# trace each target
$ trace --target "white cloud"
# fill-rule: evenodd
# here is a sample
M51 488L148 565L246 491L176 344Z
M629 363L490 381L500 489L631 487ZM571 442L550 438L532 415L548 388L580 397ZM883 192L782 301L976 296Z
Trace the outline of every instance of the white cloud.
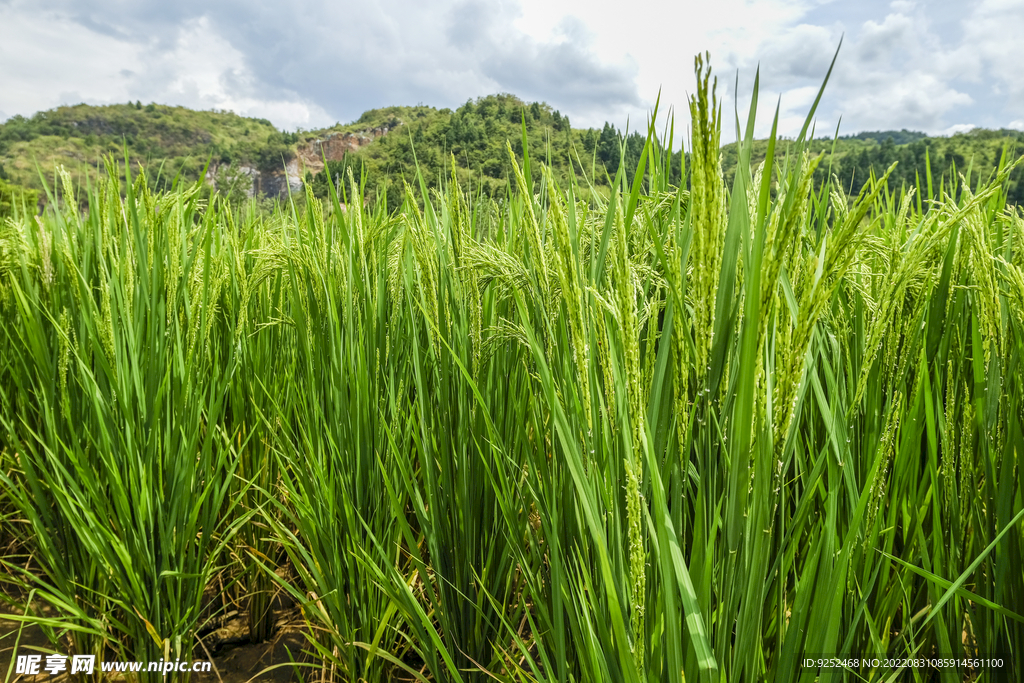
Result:
M631 127L643 126L647 115L660 91L662 112L673 106L678 125L688 122L687 98L694 90L694 56L709 51L726 110L730 112L733 81L736 68L744 68L747 80L752 79L760 48L771 37L798 22L808 8L818 5L820 0L722 0L712 3L694 1L652 0L631 6L629 10L596 11L593 3L586 0L522 0L523 14L516 26L539 39L548 39L557 34L558 28L567 18L576 22L593 39L593 49L613 64L636 64L636 83L642 101L624 111L631 116ZM624 118L599 113L586 121L586 125L599 125L606 119L623 126Z
M8 0L8 13L27 23L38 22L41 11L49 11L67 31L89 44L108 43L122 52L88 69L89 74L75 82L85 99L116 101L135 95L193 106L212 106L268 116L280 126L316 125L333 120L350 120L372 107L421 102L437 106L456 106L467 100L501 90L531 99L543 99L573 116L596 118L640 105L632 60L605 60L589 42L583 25L569 18L559 24L557 36L540 39L514 28L521 14L519 3L500 0L443 0L428 5L412 0L330 4L315 0L264 2L182 0L168 5L128 4L115 0ZM49 87L57 80L51 72L35 82L34 100L0 93L0 105L22 111L54 106L55 93L66 89ZM117 87L95 83L104 72L120 79ZM57 50L64 62L75 62L74 54ZM60 41L46 40L49 49Z
M578 20L565 18L558 22L549 35L538 37L516 29L520 7L491 0L464 0L448 11L445 31L450 48L454 53L450 58L490 86L483 92L499 90L512 92L528 100L542 99L581 118L594 113L605 116L640 103L635 84L635 67L630 60L607 61L598 58L591 43L592 36Z
M203 17L184 23L172 49L157 53L144 64L140 72L131 74L132 92L145 101L172 102L193 108L230 110L245 116L266 118L287 129L329 126L334 121L322 107L294 93L285 93L285 97L273 98L259 97L260 85L246 63L245 56L211 28L209 20Z
M869 20L861 27L860 34L853 51L856 60L862 65L872 65L883 64L887 66L895 59L898 53L909 48L917 48L917 43L914 23L910 17L902 14L890 14L880 23Z
M842 36L844 44L817 114L817 131L831 131L842 116L842 133L868 129L913 128L938 133L963 120L990 127L1019 119L1024 107L1024 82L1018 76L1019 35L1024 35L1024 0L950 0L837 2L833 0L722 0L712 3L689 0L640 0L627 11L598 11L590 0L393 0L329 3L318 0L179 0L174 4L128 3L118 0L0 0L0 71L5 77L0 106L5 112L27 114L71 100L99 103L140 99L224 109L267 118L287 128L355 119L365 109L396 104L454 105L498 90L545 101L569 115L576 126L599 126L606 120L641 128L660 90L663 111L674 107L678 128L687 122L687 95L693 91L693 55L710 50L725 114L724 139L731 139L735 75L741 116L759 65L761 81L758 134L767 134L778 98L781 134L798 133Z
M226 109L241 114L268 118L285 128L322 126L334 122L320 106L297 96L276 99L259 96L261 87L247 67L244 56L213 31L204 18L182 24L169 48L161 49L157 41L131 41L90 28L59 13L47 13L43 22L31 12L19 12L16 5L0 6L0 69L5 75L5 86L1 95L4 108L23 115L65 104L105 104L135 100L177 104L199 109Z
M1019 36L1024 34L1024 0L984 0L975 6L959 5L937 18L934 3L896 1L855 23L847 19L830 24L820 21L827 8L813 14L819 21L788 26L765 39L752 51L761 59L763 93L770 96L759 112L761 134L766 132L776 97L782 96L780 130L791 135L797 131L810 104L808 93L816 90L827 63L841 34L846 34L836 66L817 115L819 131L833 128L842 116L841 134L865 130L907 128L940 134L966 118L988 126L999 126L999 111L1019 111L1024 104L1024 84L1016 77ZM960 31L950 31L948 22L959 22ZM939 32L937 19L945 23ZM750 72L750 63L740 65Z
M892 127L896 121L902 127L934 131L940 126L946 113L973 103L971 96L946 85L932 75L915 71L897 78L870 78L860 83L856 97L850 97L843 102L843 112L858 128L881 129Z
M1009 95L1010 103L1019 110L1024 108L1024 81L1020 78L1021 42L1024 31L1024 0L983 0L964 24L964 40L962 48L956 52L956 58L962 60L971 71L972 78L977 82L994 81L991 85L1001 85Z
M0 73L5 74L0 103L9 113L26 115L64 103L73 104L84 101L102 103L127 100L128 95L127 79L121 74L122 65L138 63L140 48L88 30L60 15L19 11L16 5L0 5Z
M976 125L968 123L966 124L955 124L944 129L940 134L948 136L960 133L965 133L977 127Z

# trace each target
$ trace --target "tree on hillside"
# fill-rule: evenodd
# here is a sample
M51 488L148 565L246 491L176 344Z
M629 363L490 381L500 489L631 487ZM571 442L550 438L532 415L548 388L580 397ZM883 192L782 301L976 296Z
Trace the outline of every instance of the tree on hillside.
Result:
M610 176L614 176L618 169L621 151L620 146L620 137L618 132L610 123L606 122L601 132L597 142L597 157L604 165Z

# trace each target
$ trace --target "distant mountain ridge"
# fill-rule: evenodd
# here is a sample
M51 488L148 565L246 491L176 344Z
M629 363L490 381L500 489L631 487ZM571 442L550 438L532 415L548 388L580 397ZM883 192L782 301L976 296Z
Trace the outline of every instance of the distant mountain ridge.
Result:
M301 190L309 181L317 195L326 196L328 175L342 184L349 175L365 184L369 196L385 196L392 207L400 201L406 181L413 185L417 168L430 186L435 184L454 171L466 186L494 197L507 191L510 171L506 142L521 157L524 120L531 156L550 164L557 176L565 182L572 171L600 188L624 162L628 174L635 170L646 136L637 131L624 138L610 123L599 129L573 129L568 118L544 103L527 103L510 94L484 96L453 110L422 106L385 108L368 111L355 122L312 131L283 132L266 119L244 117L225 111L199 111L157 104L80 105L64 106L27 117L14 116L0 126L0 181L40 191L44 188L38 170L48 177L57 163L65 165L78 183L95 180L100 160L107 154L127 155L134 166L145 165L152 185L168 188L178 176L192 182L205 172L205 182L235 200L257 195L279 198ZM872 172L879 174L893 161L901 162L892 179L894 186L923 178L926 152L936 181L955 164L958 170L993 171L1005 146L1024 152L1024 132L977 129L945 138L907 130L861 133L811 141L812 151L836 151L818 174L834 173L848 190L855 193ZM1024 205L1024 185L1019 170L1009 186L1009 200ZM729 180L735 163L735 144L722 148L724 172ZM672 155L673 182L683 183L684 160L679 152ZM757 142L754 157L766 150L766 142Z
M894 130L880 131L871 131L839 136L840 140L874 140L880 144L891 138L895 145L900 145L909 144L929 137L926 133L918 131L911 131L903 129L898 131Z

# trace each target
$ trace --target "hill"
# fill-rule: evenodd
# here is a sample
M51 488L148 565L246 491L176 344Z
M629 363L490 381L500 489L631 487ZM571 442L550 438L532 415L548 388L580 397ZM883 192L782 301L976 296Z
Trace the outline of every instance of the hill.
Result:
M926 187L929 170L933 177L933 195L937 194L940 182L947 182L956 173L972 178L972 186L991 177L1002 162L1010 162L1024 153L1024 132L1004 129L998 130L976 129L946 137L922 137L901 145L891 137L868 139L868 144L844 150L832 159L831 170L853 194L859 191L870 174L880 175L894 161L899 163L890 178L890 186L895 189L920 183ZM1018 167L1011 175L1007 188L1008 202L1024 206L1024 168ZM820 168L819 174L822 179L829 169Z
M620 155L619 132L607 123L602 130L572 130L569 119L544 103L527 103L512 95L502 94L471 100L455 111L424 106L384 108L368 111L355 122L312 131L282 132L265 119L242 117L230 112L190 110L182 107L136 103L102 106L64 106L27 117L16 116L0 125L0 179L41 192L48 181L40 178L38 168L47 176L57 163L63 164L79 184L94 180L105 154L128 155L134 168L145 165L156 188L167 189L177 177L194 182L202 173L211 185L237 199L258 194L279 198L301 189L303 179L313 182L317 195L327 195L327 170L338 180L351 168L372 196L385 195L391 187L390 202L399 200L402 181L414 182L417 166L431 186L451 172L447 160L453 154L459 177L490 196L506 192L510 170L505 143L510 141L517 155L522 155L522 125L525 119L530 153L557 169L562 177L568 177L573 150L583 159L575 165L600 183L617 169ZM634 169L643 143L643 136L632 134L626 142L626 160ZM402 135L388 135L404 126Z
M336 180L346 177L349 169L368 186L371 195L386 194L389 204L394 205L401 199L401 182L415 182L417 167L429 185L434 186L452 173L451 161L454 157L455 172L463 185L490 196L502 196L508 189L511 170L506 144L510 144L518 159L522 157L524 123L529 154L549 165L562 182L567 182L570 174L584 175L597 184L606 184L609 175L614 176L620 161L620 132L607 123L603 129L572 129L569 118L544 103L527 103L512 95L500 93L467 102L456 110L398 107L368 112L352 125L372 125L388 117L405 122L408 128L400 135L387 135L341 160L327 163L327 170L312 178L315 194L326 196L328 171ZM634 132L624 140L627 167L634 170L646 137ZM540 166L533 165L534 181L540 181ZM677 162L675 181L679 181L679 166Z
M995 173L1005 152L1007 161L1012 161L1024 153L1024 132L1006 129L1000 130L974 129L968 132L947 136L930 137L923 133L907 131L866 132L838 138L819 138L808 143L812 153L826 153L826 161L817 169L816 178L819 183L832 174L838 178L847 194L856 195L871 175L880 176L894 161L899 163L889 179L889 186L894 191L919 184L926 188L929 168L932 176L933 196L937 195L942 182L947 184L952 174L970 175L973 185ZM1007 201L1017 205L1024 205L1024 167L1018 167L1011 173L1007 187ZM726 177L730 182L736 162L737 150L735 143L723 147L723 166ZM767 140L754 143L753 158L757 164L764 159L767 149ZM780 144L784 151L788 141L782 140Z
M82 105L65 106L36 114L29 118L15 116L0 126L0 166L12 182L42 190L36 167L47 173L58 163L62 163L80 180L95 173L96 162L106 154L127 152L133 163L161 167L159 184L169 183L179 173L190 178L198 178L209 157L217 163L241 162L261 166L271 166L279 154L286 153L296 141L293 135L280 132L267 120L242 117L229 112L195 111L180 107L136 104L97 106Z
M145 165L156 188L168 188L177 177L192 182L205 173L205 181L234 200L256 195L280 198L310 182L317 196L327 196L328 174L339 182L350 173L366 187L368 196L386 198L392 208L401 201L403 182L414 184L417 167L430 187L449 175L452 156L460 183L492 197L508 192L510 169L505 141L522 156L522 127L525 123L530 154L551 166L565 183L573 171L597 186L605 185L623 162L627 174L634 172L646 137L637 131L625 136L608 122L600 129L573 129L568 118L544 103L527 103L510 94L498 94L471 100L455 110L424 106L383 108L369 111L352 123L311 131L283 132L264 119L243 117L227 111L203 111L141 102L103 106L65 106L26 117L15 116L0 126L0 178L10 187L44 190L37 168L49 175L57 162L67 167L78 184L94 180L104 154L128 155L133 166ZM993 173L1004 147L1024 151L1024 132L976 130L947 137L931 137L916 131L879 131L811 141L811 149L833 154L818 170L820 181L833 172L849 192L856 193L871 173L880 174L893 161L901 162L891 179L892 188L926 179L926 152L936 187L955 165L956 172ZM1017 169L1008 186L1008 200L1024 205L1024 171ZM736 161L736 145L725 145L722 150L726 179L730 181ZM677 151L672 158L671 182L682 184L683 155ZM768 143L759 140L754 149L755 161L763 159Z

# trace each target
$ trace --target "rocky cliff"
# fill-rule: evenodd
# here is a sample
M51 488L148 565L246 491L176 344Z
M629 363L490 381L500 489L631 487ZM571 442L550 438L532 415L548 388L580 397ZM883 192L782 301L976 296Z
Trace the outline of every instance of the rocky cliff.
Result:
M340 161L346 153L353 152L372 143L392 130L385 126L355 132L333 133L299 143L296 148L294 156L285 163L283 168L275 170L262 170L253 165L211 164L205 179L217 189L224 190L230 187L241 187L249 198L261 194L274 198L285 198L290 193L301 192L303 188L303 179L308 171L314 175L322 171L327 161Z

